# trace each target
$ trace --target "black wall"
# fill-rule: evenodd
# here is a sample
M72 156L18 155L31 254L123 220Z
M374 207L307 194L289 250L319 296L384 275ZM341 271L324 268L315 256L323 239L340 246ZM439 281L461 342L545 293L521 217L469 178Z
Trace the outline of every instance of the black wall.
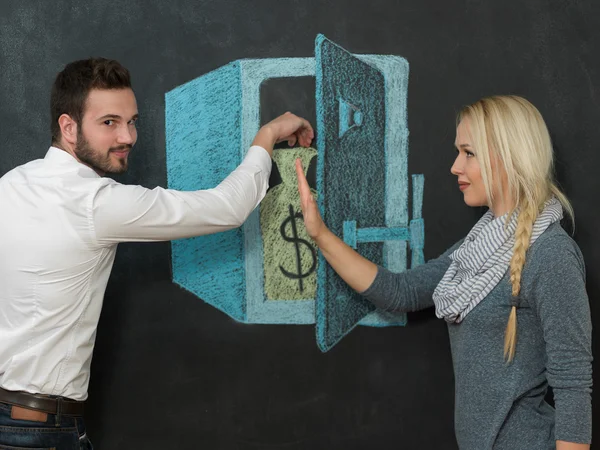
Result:
M597 236L600 220L598 170L600 166L600 3L593 0L521 0L257 1L130 0L126 2L0 0L0 176L17 165L44 155L50 142L49 93L55 75L68 61L93 56L116 58L131 70L140 111L139 139L130 160L130 171L118 181L151 187L166 186L164 94L175 87L236 59L314 56L314 38L320 32L352 52L401 55L410 62L408 114L410 134L409 173L425 173L424 215L426 227L426 259L436 256L468 231L482 212L465 207L450 170L454 155L455 115L460 106L487 95L512 93L525 96L543 112L555 142L558 178L574 205L577 222L575 237L586 258L593 322L600 327L600 246ZM170 243L121 245L107 291L97 337L87 414L89 434L98 449L350 449L399 448L456 449L453 428L453 377L446 326L430 310L409 316L408 327L380 329L359 327L327 354L320 353L315 343L314 326L242 325L170 283ZM598 334L594 335L595 350L600 346ZM600 436L598 421L593 434Z

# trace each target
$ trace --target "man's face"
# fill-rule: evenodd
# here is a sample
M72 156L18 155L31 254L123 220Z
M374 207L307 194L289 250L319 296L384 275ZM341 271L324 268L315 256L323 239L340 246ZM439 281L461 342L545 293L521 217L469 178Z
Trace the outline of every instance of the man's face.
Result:
M75 152L80 161L94 169L98 174L113 173L122 173L126 171L128 166L128 155L137 139L136 123L138 115L136 99L132 90L128 88L106 90L94 89L90 91L85 106L83 118L78 128Z

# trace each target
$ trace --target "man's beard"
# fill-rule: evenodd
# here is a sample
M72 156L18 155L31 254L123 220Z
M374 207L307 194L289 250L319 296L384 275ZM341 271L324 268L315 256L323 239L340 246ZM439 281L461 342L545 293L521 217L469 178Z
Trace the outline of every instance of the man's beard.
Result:
M102 152L92 148L82 132L81 128L79 126L77 142L74 150L76 155L81 162L89 166L97 172L116 174L127 172L128 165L127 158L118 158L116 163L111 160L110 153L113 151L132 150L132 145L122 145L118 147L111 147L104 155Z

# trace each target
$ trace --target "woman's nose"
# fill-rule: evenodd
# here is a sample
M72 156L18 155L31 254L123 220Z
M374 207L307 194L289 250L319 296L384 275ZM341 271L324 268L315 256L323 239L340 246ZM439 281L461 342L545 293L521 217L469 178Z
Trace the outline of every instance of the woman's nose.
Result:
M459 175L463 173L463 166L460 155L458 155L455 160L452 166L451 167L451 173L454 175Z

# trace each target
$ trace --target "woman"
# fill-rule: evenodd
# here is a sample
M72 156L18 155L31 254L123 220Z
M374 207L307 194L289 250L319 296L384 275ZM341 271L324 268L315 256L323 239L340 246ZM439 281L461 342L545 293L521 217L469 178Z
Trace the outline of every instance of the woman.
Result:
M463 109L459 114L455 146L458 154L451 169L468 206L489 206L488 210L466 237L436 259L403 273L395 274L363 258L332 233L323 222L304 176L300 161L295 162L306 229L336 272L352 287L379 308L389 311L413 311L435 305L437 315L448 323L455 375L455 432L461 450L504 449L549 450L589 449L591 439L591 318L585 286L584 262L579 248L559 224L564 211L573 219L571 204L553 181L553 153L548 130L538 110L525 99L514 96L497 96L483 99ZM555 409L543 400L549 384L553 388Z

